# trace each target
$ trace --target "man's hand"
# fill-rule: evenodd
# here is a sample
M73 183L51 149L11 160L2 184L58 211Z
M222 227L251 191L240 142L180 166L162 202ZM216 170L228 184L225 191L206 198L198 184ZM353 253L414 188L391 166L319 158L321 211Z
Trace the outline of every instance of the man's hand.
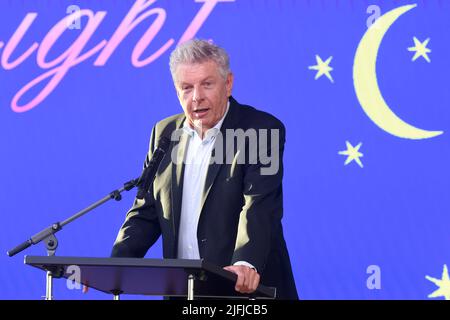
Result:
M238 277L236 283L235 290L241 293L251 293L255 291L259 284L260 279L260 275L253 269L249 267L241 265L234 265L232 266L227 266L223 268L226 270L235 273Z

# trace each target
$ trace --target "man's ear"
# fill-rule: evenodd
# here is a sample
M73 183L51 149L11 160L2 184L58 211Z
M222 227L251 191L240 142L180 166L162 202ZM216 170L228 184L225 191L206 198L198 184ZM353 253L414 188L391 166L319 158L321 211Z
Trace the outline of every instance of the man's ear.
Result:
M228 97L231 96L232 89L234 80L234 76L232 72L229 72L227 76L226 83L227 95Z

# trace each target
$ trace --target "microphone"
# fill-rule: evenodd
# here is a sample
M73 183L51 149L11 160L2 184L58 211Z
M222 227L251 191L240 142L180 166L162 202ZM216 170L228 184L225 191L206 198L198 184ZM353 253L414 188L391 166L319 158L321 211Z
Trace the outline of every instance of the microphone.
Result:
M149 163L145 168L137 183L138 188L137 197L139 199L143 199L146 193L148 193L151 186L155 177L159 166L167 151L170 144L170 140L166 137L160 137L157 149L153 153L151 159Z

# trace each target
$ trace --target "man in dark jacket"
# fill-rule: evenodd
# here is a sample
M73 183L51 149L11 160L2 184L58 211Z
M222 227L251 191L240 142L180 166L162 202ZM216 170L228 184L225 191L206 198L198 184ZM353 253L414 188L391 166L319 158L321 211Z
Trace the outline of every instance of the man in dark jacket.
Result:
M112 253L113 257L143 257L161 234L163 239L163 258L204 259L237 274L236 290L243 293L250 293L256 290L259 283L277 288L277 297L281 299L298 299L289 257L283 234L281 221L283 212L282 183L283 168L282 161L285 138L285 126L272 115L238 103L231 95L233 76L230 70L228 54L221 48L204 40L191 40L177 47L171 54L170 67L177 94L184 112L158 122L153 129L145 165L148 165L161 137L169 137L171 141L168 151L160 165L151 189L142 200L136 198L117 237Z

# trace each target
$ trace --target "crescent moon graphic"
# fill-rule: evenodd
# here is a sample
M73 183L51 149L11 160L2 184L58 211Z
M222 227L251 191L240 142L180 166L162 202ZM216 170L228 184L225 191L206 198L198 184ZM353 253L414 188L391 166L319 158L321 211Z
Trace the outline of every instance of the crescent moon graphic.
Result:
M417 4L400 7L388 12L379 18L366 32L360 42L355 55L353 70L353 81L357 97L362 108L370 119L383 130L395 136L410 139L423 139L435 137L443 133L443 131L429 131L417 128L405 122L396 115L389 107L385 101L379 88L377 80L376 65L378 51L384 36L394 22L403 14L417 6Z

